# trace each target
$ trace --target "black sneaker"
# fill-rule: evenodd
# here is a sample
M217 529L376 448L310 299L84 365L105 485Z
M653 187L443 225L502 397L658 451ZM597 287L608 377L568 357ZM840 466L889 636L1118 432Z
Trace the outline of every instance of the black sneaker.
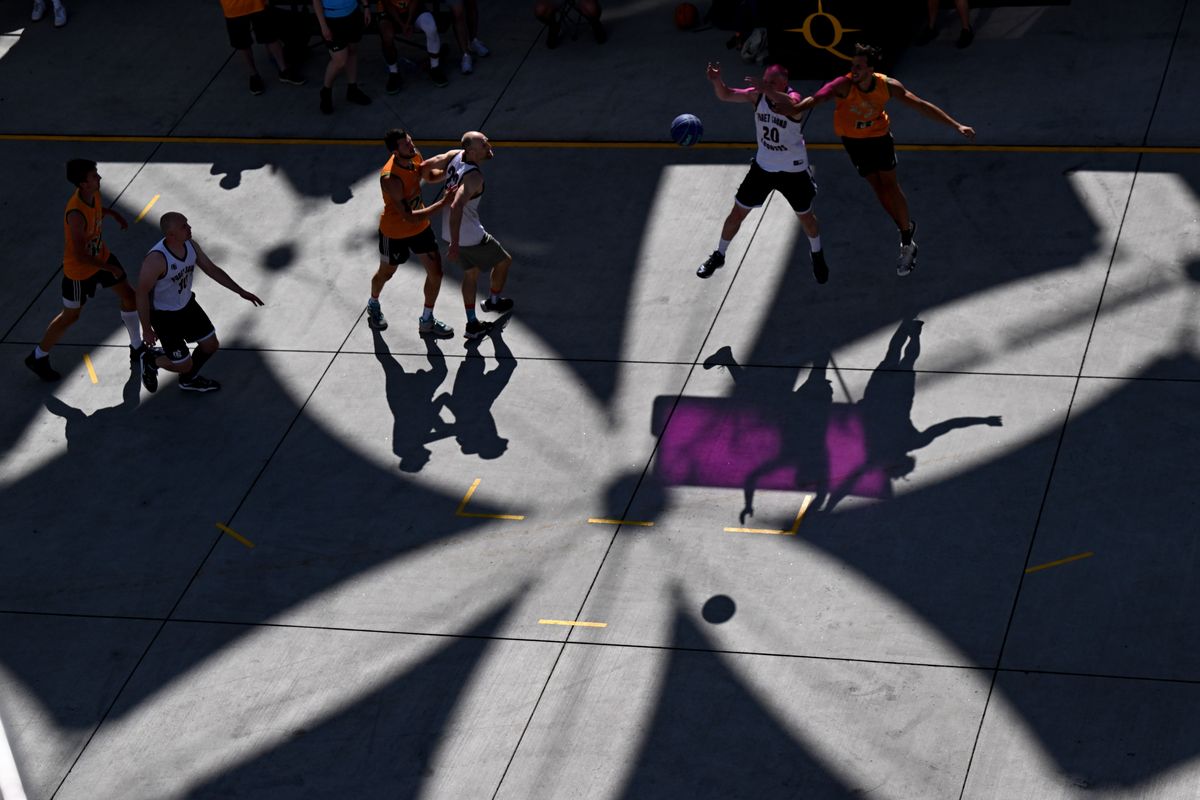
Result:
M480 304L481 309L488 312L501 313L509 311L513 308L514 302L510 298L504 297L498 297L494 300L489 297Z
M403 85L403 76L398 72L389 72L386 85L386 94L393 95L399 93Z
M435 67L430 67L430 77L435 87L441 88L448 85L448 80L442 67L440 65Z
M24 360L25 365L39 377L44 381L51 382L56 381L61 379L62 375L52 368L50 364L48 355L37 359L32 352Z
M190 381L179 380L179 387L186 391L203 392L218 391L221 387L217 381L200 376L196 376Z
M129 350L131 367L140 363L143 354L146 350L145 344L137 346L130 345Z
M597 44L604 44L608 38L606 30L598 19L594 19L590 23Z
M714 272L725 264L725 256L718 251L714 251L696 271L697 276L703 279L711 277Z
M926 26L918 33L914 40L915 44L919 46L927 45L937 37L938 33L937 29L931 26Z
M249 82L249 90L252 95L260 95L264 93L265 87L263 80L259 74L250 75Z
M322 87L320 91L320 109L323 114L333 114L332 92L331 88L326 87Z
M824 284L828 281L829 275L829 271L823 255L823 251L814 251L811 253L812 259L812 267L814 275L818 284Z
M279 82L297 86L301 86L306 84L307 80L299 71L293 68L288 68L279 72L278 76Z
M493 323L476 319L468 322L465 328L465 338L469 340L477 340L482 338L491 332L493 327Z
M144 348L141 358L141 377L143 386L151 393L157 392L158 384L158 368L156 362L157 357L162 354L160 350Z
M956 42L956 48L963 49L969 46L973 42L974 36L974 32L972 28L963 28Z
M348 102L364 106L370 105L372 101L370 97L363 92L356 83L348 84L346 94L346 98Z
M556 19L548 25L546 44L549 49L553 49L557 47L560 41L561 32L559 24Z

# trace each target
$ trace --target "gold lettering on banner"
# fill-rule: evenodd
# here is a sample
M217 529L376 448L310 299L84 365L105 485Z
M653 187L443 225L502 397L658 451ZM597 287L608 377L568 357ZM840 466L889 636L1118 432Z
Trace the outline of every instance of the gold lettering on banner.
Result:
M817 11L807 16L800 28L786 29L790 32L797 32L802 34L806 41L811 47L828 52L841 59L851 61L852 57L842 53L836 49L846 33L857 32L861 29L844 28L839 19L824 10L822 0L818 0ZM813 19L822 18L828 20L833 30L833 40L823 44L816 41L811 30Z

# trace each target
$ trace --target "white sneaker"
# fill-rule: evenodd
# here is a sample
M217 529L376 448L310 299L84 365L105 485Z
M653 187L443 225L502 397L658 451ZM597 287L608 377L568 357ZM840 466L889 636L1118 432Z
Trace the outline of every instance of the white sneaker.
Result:
M490 51L477 37L471 41L469 47L470 51L479 57L487 57L490 53Z
M31 17L32 21L37 22L44 18L47 8L45 0L35 0L33 5Z
M461 68L461 72L465 75L473 73L473 59L469 53L464 53L462 57Z
M67 13L64 5L60 4L54 7L54 28L63 28L67 23Z
M915 220L910 222L910 243L907 245L901 243L897 267L897 275L901 276L905 276L911 273L915 267L918 246L915 240L916 223Z

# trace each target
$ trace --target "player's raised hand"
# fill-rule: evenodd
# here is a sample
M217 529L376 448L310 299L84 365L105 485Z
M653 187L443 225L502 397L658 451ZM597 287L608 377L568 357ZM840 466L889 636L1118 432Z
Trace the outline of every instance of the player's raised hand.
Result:
M720 62L710 62L707 64L706 75L707 79L711 81L715 81L720 79Z
M764 84L761 77L750 76L745 78L745 82L747 86L753 89L757 92L760 93L764 92Z

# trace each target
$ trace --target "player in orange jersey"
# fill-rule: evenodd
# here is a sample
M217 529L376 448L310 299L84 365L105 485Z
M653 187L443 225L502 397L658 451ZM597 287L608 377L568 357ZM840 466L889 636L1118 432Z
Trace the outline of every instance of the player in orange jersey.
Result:
M849 73L829 82L813 95L794 105L795 111L799 112L831 100L835 102L834 127L859 174L869 182L883 207L896 223L900 232L901 244L896 274L908 275L916 264L917 245L914 239L916 224L910 217L908 203L896 176L897 162L889 117L884 107L888 100L897 99L928 117L954 128L967 139L974 139L975 129L958 122L939 107L915 95L896 79L874 71L881 57L880 51L874 47L858 43ZM787 95L773 91L767 94L773 102L787 101Z
M25 364L42 379L48 381L58 380L61 376L49 363L49 352L80 316L83 306L100 286L111 288L118 295L122 319L129 334L131 363L138 364L142 346L138 325L135 294L120 263L103 242L101 229L103 216L112 217L124 231L129 225L119 212L103 207L100 195L101 178L95 161L73 158L66 165L67 179L77 187L67 204L64 216L64 245L62 291L63 308L48 326L41 341L25 359Z
M419 323L419 335L450 338L454 329L432 316L443 275L440 253L429 219L454 198L455 188L448 189L440 199L428 206L424 205L421 192L421 182L442 182L446 177L444 167L447 160L443 155L425 162L407 132L394 128L386 133L384 141L391 155L381 171L380 183L384 206L379 225L379 243L380 265L371 282L371 296L367 304L368 326L376 330L385 330L387 326L379 299L383 286L395 273L397 266L408 259L410 253L416 254L426 270L424 293L425 304Z

